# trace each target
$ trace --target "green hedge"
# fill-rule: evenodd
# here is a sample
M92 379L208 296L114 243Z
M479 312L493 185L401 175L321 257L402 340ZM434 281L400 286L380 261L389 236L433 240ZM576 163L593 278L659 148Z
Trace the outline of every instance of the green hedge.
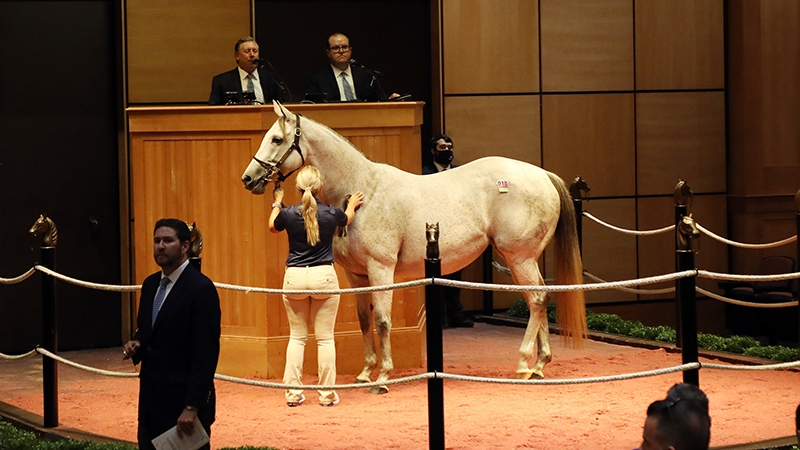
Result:
M763 346L754 338L747 336L739 336L735 335L727 338L709 334L698 333L698 346L705 349L716 351L722 351L770 359L783 362L795 361L800 359L797 349L780 346ZM670 343L676 343L676 330L666 326L647 327L638 321L627 321L614 314L594 313L587 309L587 323L588 329L596 331ZM510 317L527 318L531 315L524 299L519 299L510 306L506 313ZM547 304L548 320L554 323L556 318L556 303Z
M137 447L124 443L104 443L102 444L84 440L73 440L67 439L53 442L51 441L39 439L35 433L18 429L11 424L7 422L0 420L0 450L137 450ZM219 450L278 450L271 447L264 447L245 446L235 448L227 447Z
M83 440L71 440L67 439L54 442L40 439L32 432L21 430L15 427L8 422L0 421L0 450L136 450L136 447L123 443L105 443L101 444Z

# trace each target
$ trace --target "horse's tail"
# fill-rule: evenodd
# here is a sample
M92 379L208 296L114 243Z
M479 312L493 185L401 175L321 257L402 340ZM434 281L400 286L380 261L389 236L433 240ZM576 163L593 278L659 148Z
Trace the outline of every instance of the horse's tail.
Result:
M563 180L553 173L547 172L551 181L558 191L560 202L560 214L555 234L555 251L556 281L558 285L583 284L583 271L577 232L577 223L575 211L570 194ZM585 301L583 291L567 291L557 293L557 320L568 343L574 348L581 348L583 344L583 338L588 334L586 318Z

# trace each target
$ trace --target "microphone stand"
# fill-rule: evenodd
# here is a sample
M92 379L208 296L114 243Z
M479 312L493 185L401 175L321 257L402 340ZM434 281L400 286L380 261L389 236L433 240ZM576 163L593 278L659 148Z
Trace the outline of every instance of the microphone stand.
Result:
M351 65L354 65L371 74L371 79L370 86L372 87L375 82L377 82L378 89L380 90L382 100L387 98L387 97L378 79L379 75L381 77L384 75L379 71L370 69L359 63L355 59L351 59L350 62Z
M264 65L265 61L271 70L271 71L277 78L276 83L280 90L280 99L283 103L285 99L285 95L288 91L288 103L292 103L292 96L291 92L277 71L271 63L266 59L258 59L256 60L260 67L266 69Z

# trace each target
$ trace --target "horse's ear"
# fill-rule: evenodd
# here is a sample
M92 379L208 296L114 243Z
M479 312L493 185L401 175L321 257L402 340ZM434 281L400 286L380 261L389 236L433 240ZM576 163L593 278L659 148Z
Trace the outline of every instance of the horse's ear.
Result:
M283 116L282 112L281 110L282 106L277 100L273 100L273 108L276 115L280 117Z
M283 116L286 121L296 121L296 116L280 103L277 103L276 108L280 109L280 113L275 112L280 116Z

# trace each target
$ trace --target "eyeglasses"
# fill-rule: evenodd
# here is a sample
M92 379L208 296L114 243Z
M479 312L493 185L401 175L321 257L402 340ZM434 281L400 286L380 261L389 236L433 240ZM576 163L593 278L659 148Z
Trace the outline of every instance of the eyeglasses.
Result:
M351 50L351 46L347 45L341 45L343 46L338 46L330 47L329 50L333 52L339 53L343 53L348 51Z

